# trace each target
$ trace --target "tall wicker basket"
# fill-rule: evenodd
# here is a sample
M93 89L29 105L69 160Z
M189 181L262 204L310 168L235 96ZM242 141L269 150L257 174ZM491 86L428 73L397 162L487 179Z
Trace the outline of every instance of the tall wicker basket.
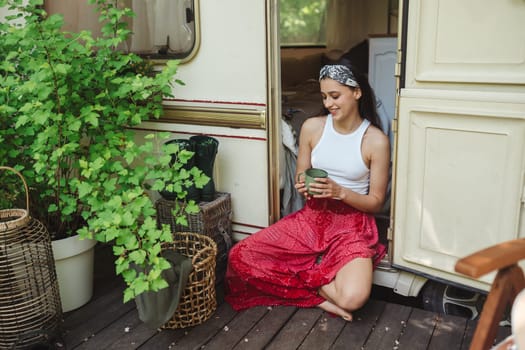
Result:
M26 209L0 209L0 349L9 349L13 348L22 349L30 348L36 344L46 343L50 337L57 336L62 318L62 312L57 279L52 250L50 236L43 224L29 215L29 194L27 185L22 175L17 171L8 167L0 166L0 170L8 170L14 172L22 179L26 194Z
M182 294L177 308L173 316L162 328L169 329L184 328L200 324L210 318L215 311L217 306L215 284L215 274L217 247L213 239L205 235L189 232L175 232L173 242L163 244L163 249L171 249L178 253L191 258L193 269L189 276L185 289Z

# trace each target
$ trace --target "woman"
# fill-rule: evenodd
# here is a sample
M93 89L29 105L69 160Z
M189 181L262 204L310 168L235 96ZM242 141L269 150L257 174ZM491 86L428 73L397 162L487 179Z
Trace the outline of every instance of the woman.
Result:
M371 289L373 268L385 254L385 248L379 242L374 217L370 214L380 210L385 200L390 159L390 148L387 136L381 131L373 94L367 80L349 65L336 64L324 66L320 72L320 88L324 106L329 114L306 120L301 128L297 166L297 182L294 187L307 199L305 207L235 245L230 252L226 277L227 287L226 299L236 311L258 305L293 305L301 307L317 306L330 313L338 315L348 321L352 320L352 311L361 307L368 299ZM328 172L328 178L316 179L319 183L310 185L312 189L322 194L309 195L305 187L303 172L310 167L321 168Z

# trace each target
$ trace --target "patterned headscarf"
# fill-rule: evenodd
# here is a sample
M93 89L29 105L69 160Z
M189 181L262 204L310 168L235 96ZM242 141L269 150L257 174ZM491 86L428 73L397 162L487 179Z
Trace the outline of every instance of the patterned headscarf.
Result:
M334 80L344 85L351 87L360 87L356 80L351 70L347 67L343 65L326 65L321 68L320 72L319 81L325 78L329 78Z

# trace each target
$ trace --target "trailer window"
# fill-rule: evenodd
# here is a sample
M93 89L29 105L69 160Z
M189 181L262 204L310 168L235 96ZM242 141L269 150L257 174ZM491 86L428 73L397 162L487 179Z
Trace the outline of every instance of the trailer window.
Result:
M326 6L327 0L280 0L280 38L282 46L326 46Z
M177 59L188 60L197 52L199 39L198 20L198 0L164 0L148 1L126 0L122 3L132 9L136 16L127 20L129 27L133 33L130 38L120 49L138 54L146 58L160 60ZM64 15L64 29L69 31L90 30L95 36L100 35L101 24L99 23L95 5L88 4L86 0L63 1L59 0L45 0L45 9L50 14L59 13Z

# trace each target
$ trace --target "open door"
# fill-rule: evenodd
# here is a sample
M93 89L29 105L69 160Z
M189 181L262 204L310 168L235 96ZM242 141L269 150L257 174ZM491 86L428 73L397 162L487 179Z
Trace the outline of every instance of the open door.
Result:
M456 275L453 267L458 258L499 242L525 236L523 202L525 159L525 31L522 26L525 15L525 1L504 0L495 2L487 0L410 0L403 3L404 66L399 93L396 140L393 251L394 266L430 277L485 290L494 275L475 281Z

